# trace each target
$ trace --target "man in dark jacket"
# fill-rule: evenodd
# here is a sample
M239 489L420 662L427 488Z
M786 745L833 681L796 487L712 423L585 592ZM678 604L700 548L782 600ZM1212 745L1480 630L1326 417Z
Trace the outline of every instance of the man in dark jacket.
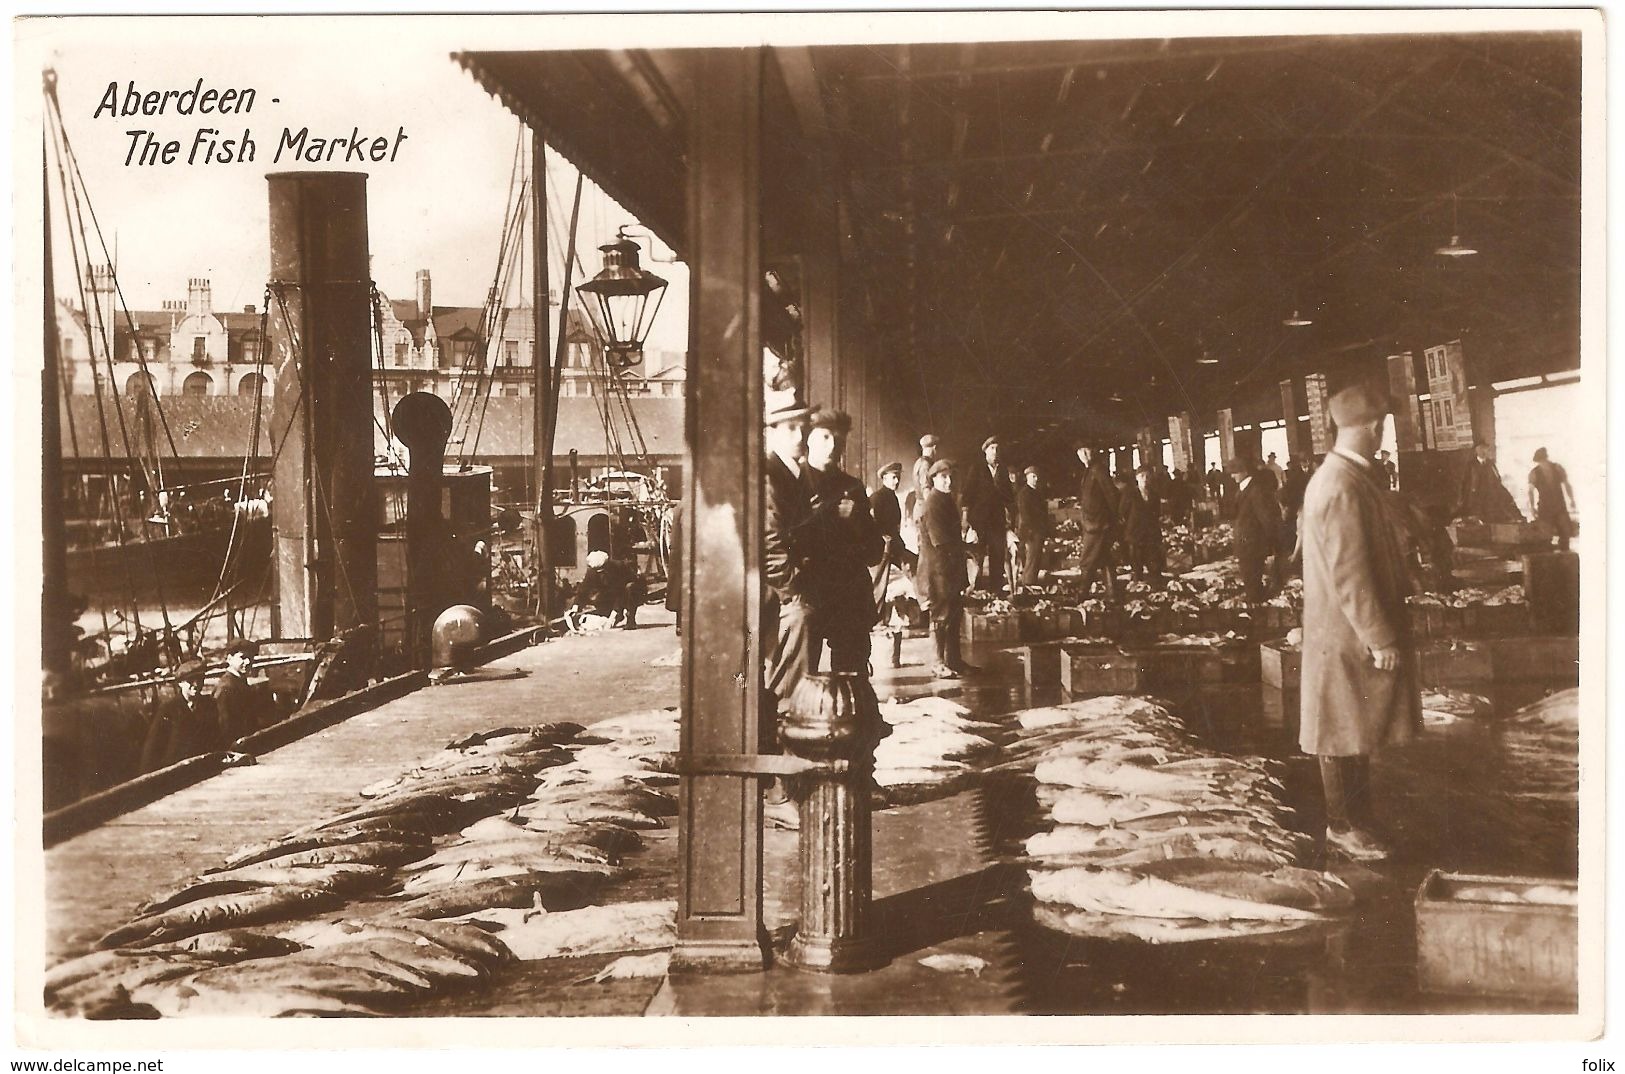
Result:
M762 707L763 749L777 752L777 714L809 670L808 590L807 573L809 525L812 513L811 488L804 461L809 417L816 411L797 400L790 400L768 412L764 424L764 474L766 489L764 516L762 570L764 583L762 619L763 636L776 638L764 682L765 693ZM774 825L790 829L799 828L799 814L782 780L776 780L767 792L763 815Z
M1487 523L1523 521L1523 516L1503 483L1488 443L1475 444L1473 459L1469 459L1461 484L1457 505L1453 513L1454 518L1475 517Z
M230 750L234 742L259 729L260 699L247 681L257 649L252 642L241 640L229 647L226 656L227 670L217 678L213 693L217 722L216 748Z
M1146 495L1151 473L1142 467L1136 476L1125 473L1118 475L1119 521L1130 567L1136 579L1161 581L1164 567L1163 538L1157 511Z
M1028 465L1023 472L1021 485L1017 488L1015 504L1016 532L1020 565L1020 584L1025 587L1038 586L1043 566L1045 543L1052 529L1052 522L1047 502L1040 488L1040 477L1036 467Z
M1271 483L1258 475L1251 459L1238 454L1228 460L1227 469L1237 480L1232 540L1239 563L1246 600L1253 605L1267 599L1264 578L1266 560L1276 552L1281 522L1280 507Z
M831 671L866 672L870 654L870 635L877 615L869 569L881 561L886 541L873 519L863 484L839 466L852 421L844 412L829 409L813 415L808 436L807 457L812 509L807 569L810 607L809 670L817 670L823 643L829 644Z
M922 599L929 601L929 612L936 657L933 675L939 678L958 678L962 672L974 670L963 662L960 653L960 636L964 592L968 585L966 562L967 547L960 528L960 513L952 494L954 467L946 460L938 460L928 471L931 488L925 498L920 520L920 564L918 573Z
M996 593L1004 589L1006 583L1004 567L1009 534L1013 526L1013 497L1009 474L1000 460L1000 446L996 437L988 437L982 444L984 463L970 468L964 479L960 496L967 539L973 546L978 565L976 587Z
M1276 579L1285 579L1291 570L1295 570L1292 563L1298 544L1298 522L1309 477L1304 459L1300 456L1292 456L1289 461L1282 478L1278 499L1282 510L1282 523L1278 543Z
M1106 451L1096 451L1081 443L1077 448L1078 459L1087 466L1081 482L1079 505L1082 536L1079 555L1080 577L1085 588L1091 587L1097 574L1104 574L1104 593L1107 599L1115 599L1116 591L1113 551L1118 523L1117 496L1107 469Z
M216 720L211 699L203 693L203 667L199 664L184 668L176 678L174 695L159 700L150 720L140 757L140 772L151 772L182 760L208 751L216 731Z
M625 560L612 559L608 553L600 549L589 553L587 560L588 567L578 587L571 607L566 614L571 623L587 607L596 614L609 617L613 626L636 627L636 615L645 595L645 585L633 562Z
M877 474L879 486L869 497L870 512L884 541L883 557L873 578L876 606L884 601L890 570L896 566L912 572L917 562L917 557L903 542L901 533L902 507L899 491L901 480L902 464L893 461L880 468Z

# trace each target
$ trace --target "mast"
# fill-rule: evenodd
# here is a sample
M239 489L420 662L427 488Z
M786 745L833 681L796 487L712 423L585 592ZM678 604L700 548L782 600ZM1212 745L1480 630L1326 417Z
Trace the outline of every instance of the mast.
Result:
M550 538L553 528L553 500L549 409L554 396L549 355L549 272L547 239L546 144L540 130L532 129L533 254L535 263L533 286L533 463L537 501L534 542L537 553L536 589L533 597L538 617L546 627L550 623L553 581L553 558Z
M49 181L44 134L41 139L43 211L43 364L41 380L42 438L41 494L43 587L41 600L42 670L65 675L71 671L71 628L68 605L66 549L62 473L60 356L56 330ZM54 79L54 72L46 71L47 87Z

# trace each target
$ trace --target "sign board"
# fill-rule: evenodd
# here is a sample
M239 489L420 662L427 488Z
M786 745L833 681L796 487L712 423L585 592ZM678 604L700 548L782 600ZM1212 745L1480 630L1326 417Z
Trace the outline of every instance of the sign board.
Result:
M1183 437L1179 416L1171 415L1168 419L1168 426L1170 446L1170 451L1174 468L1182 472L1188 472L1190 459L1187 440Z
M1398 452L1409 452L1423 449L1421 416L1415 376L1414 355L1410 352L1387 356L1390 396L1393 409L1395 439Z
M1297 394L1293 380L1287 379L1279 382L1282 406L1281 411L1288 447L1288 457L1294 459L1302 457L1305 453L1301 426Z
M1427 369L1429 392L1436 448L1446 450L1469 447L1474 443L1474 439L1463 348L1460 339L1439 346L1428 348L1424 352Z
M1311 445L1314 455L1323 455L1329 452L1332 446L1332 429L1329 411L1329 399L1325 374L1316 373L1305 376L1305 386L1310 423Z
M1233 413L1232 408L1225 408L1218 411L1218 431L1221 467L1228 465L1229 461L1236 453Z

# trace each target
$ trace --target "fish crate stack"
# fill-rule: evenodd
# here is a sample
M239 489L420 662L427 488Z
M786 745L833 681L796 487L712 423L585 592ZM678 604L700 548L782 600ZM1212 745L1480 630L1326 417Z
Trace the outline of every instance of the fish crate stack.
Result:
M1139 692L1144 684L1140 658L1112 644L1090 643L1073 644L1061 643L1058 669L1060 685L1068 697L1077 698L1105 694L1131 694Z
M1424 879L1415 901L1419 987L1430 993L1516 996L1553 1002L1572 1001L1577 997L1578 934L1578 885L1572 880L1456 874L1434 870Z
M1302 655L1301 647L1284 639L1261 643L1260 650L1260 681L1265 685L1284 690L1298 690L1301 683Z

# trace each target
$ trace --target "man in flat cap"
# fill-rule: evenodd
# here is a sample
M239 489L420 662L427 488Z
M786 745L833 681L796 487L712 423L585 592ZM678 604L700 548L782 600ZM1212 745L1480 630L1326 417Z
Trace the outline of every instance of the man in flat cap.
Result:
M1375 836L1370 795L1370 757L1381 746L1410 739L1421 727L1420 692L1405 600L1412 587L1403 552L1383 506L1385 476L1374 461L1389 408L1386 398L1362 383L1336 393L1329 406L1336 429L1335 447L1307 485L1301 519L1304 600L1300 747L1318 760L1326 798L1328 847L1356 860L1377 860L1388 854Z
M830 671L866 673L870 654L870 639L877 612L869 569L880 562L886 543L871 514L864 484L839 466L852 422L844 412L824 409L811 417L807 443L807 460L811 491L812 515L809 523L808 570L809 588L809 670L817 670L823 645L827 642L830 652Z
M1022 483L1016 490L1015 514L1016 518L1015 528L1018 544L1018 558L1020 566L1020 585L1025 587L1038 586L1043 565L1045 543L1052 530L1052 522L1047 502L1040 487L1040 475L1036 467L1029 465L1022 472Z
M1261 604L1266 598L1265 573L1267 561L1278 553L1282 515L1275 488L1266 476L1267 471L1259 469L1250 457L1237 453L1226 462L1226 469L1237 485L1232 517L1233 545L1240 568L1245 598L1251 604Z
M1113 552L1119 522L1117 494L1107 467L1106 452L1079 443L1076 450L1078 458L1086 467L1081 484L1079 498L1080 523L1082 531L1079 555L1080 577L1087 593L1097 575L1103 575L1103 592L1106 599L1115 599L1116 591Z
M879 616L886 617L892 570L898 567L911 574L917 566L917 555L904 544L901 532L902 505L897 492L901 482L902 464L891 461L880 468L877 474L879 486L869 497L870 511L884 542L882 557L873 574L873 599ZM905 627L898 614L892 614L886 624L891 643L891 667L901 667L901 646Z
M913 464L912 471L913 489L911 493L912 503L908 505L911 518L917 521L921 516L924 500L931 487L929 470L936 461L939 444L939 439L935 434L927 433L919 438L920 455Z
M982 442L983 464L971 467L964 479L960 499L967 542L972 546L977 565L976 588L996 593L1004 589L1006 550L1013 527L1013 492L1010 476L1000 460L1000 445L997 438L991 436Z
M968 586L966 563L967 546L962 537L959 511L953 496L954 470L948 460L937 460L927 472L932 486L925 498L920 524L920 557L917 581L922 602L928 602L932 634L936 652L935 677L958 678L962 671L971 670L962 661L960 653L960 633L964 591Z
M762 570L765 583L762 625L763 636L776 638L767 671L762 716L764 749L776 749L777 708L785 704L808 670L809 647L807 615L809 521L812 515L811 482L806 473L805 461L808 424L814 410L797 399L788 399L767 412L764 421L764 458L765 498ZM771 824L794 829L799 827L799 815L780 780L768 789L763 813Z
M1165 559L1162 541L1162 532L1157 510L1148 494L1151 474L1145 466L1136 473L1121 472L1118 478L1119 524L1129 566L1135 578L1161 584Z

